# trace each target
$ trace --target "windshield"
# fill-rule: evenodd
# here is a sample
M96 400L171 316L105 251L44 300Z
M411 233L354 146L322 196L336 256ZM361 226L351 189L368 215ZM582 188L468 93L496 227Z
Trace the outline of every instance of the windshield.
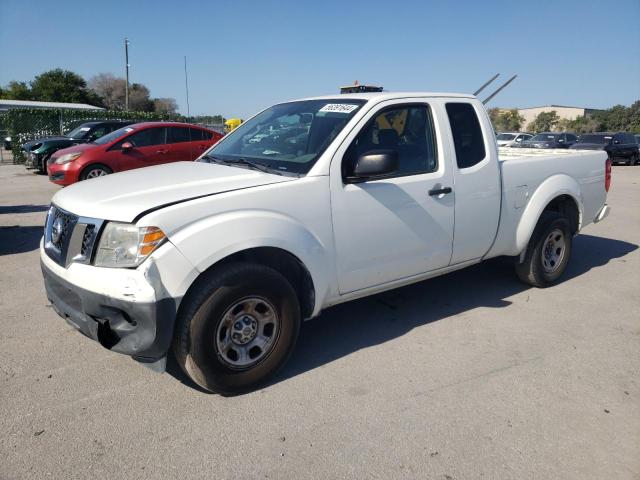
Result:
M230 161L244 159L275 170L300 174L306 174L328 146L365 102L364 100L342 99L330 100L310 100L293 102L272 106L237 128L208 152L208 156Z
M90 127L79 126L68 133L67 132L66 136L73 139L83 139L88 135L90 128Z
M513 134L509 134L503 133L497 136L497 140L509 141L514 139L517 136Z
M528 140L533 142L536 141L554 141L558 138L559 134L539 134Z
M101 137L97 139L92 143L100 145L105 145L112 142L116 140L122 136L134 130L131 126L127 126L114 131Z
M612 136L600 135L583 135L578 138L578 143L599 144L607 144L611 140Z

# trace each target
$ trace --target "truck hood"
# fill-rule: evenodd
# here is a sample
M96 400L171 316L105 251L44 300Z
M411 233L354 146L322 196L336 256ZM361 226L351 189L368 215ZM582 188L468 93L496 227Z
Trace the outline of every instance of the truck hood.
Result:
M282 176L236 167L196 162L178 162L163 165L138 169L80 182L58 191L52 200L55 205L76 215L115 221L131 222L142 213L173 204L201 197L247 188L295 180L296 177Z

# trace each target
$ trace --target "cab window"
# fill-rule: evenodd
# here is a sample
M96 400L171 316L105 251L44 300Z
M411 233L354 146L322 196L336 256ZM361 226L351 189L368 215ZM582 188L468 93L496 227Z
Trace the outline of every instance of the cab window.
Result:
M457 164L458 168L467 168L475 165L482 161L486 155L484 143L484 139L478 118L474 108L470 103L447 103L446 108L451 128L456 154Z
M402 176L432 172L437 169L437 146L432 115L428 104L396 106L385 109L372 118L353 141L347 150L343 159L342 167L344 177L351 176L358 157L372 150L395 150L398 154L398 169L394 176Z

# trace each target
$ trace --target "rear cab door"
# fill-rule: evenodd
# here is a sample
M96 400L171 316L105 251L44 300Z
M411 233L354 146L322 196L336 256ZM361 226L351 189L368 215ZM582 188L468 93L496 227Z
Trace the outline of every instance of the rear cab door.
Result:
M488 252L496 236L501 208L501 175L495 143L488 140L492 137L492 128L483 105L476 100L456 99L446 100L445 108L449 126L448 130L453 148L453 167L455 202L455 220L453 250L451 260L451 265L479 259Z

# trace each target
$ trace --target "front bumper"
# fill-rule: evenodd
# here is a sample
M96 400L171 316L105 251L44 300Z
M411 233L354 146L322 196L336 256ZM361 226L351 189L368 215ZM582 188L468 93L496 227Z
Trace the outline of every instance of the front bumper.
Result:
M154 362L166 356L171 342L176 310L175 299L169 298L147 302L124 301L87 290L63 280L42 262L41 264L47 296L55 311L70 324L86 336L98 342L106 348L116 352L132 356L143 362Z
M77 330L112 351L128 355L141 362L161 365L171 345L177 309L184 294L197 273L192 266L170 243L166 243L138 269L103 268L75 263L66 268L54 262L47 254L41 244L40 255L41 265L47 297L56 312Z

